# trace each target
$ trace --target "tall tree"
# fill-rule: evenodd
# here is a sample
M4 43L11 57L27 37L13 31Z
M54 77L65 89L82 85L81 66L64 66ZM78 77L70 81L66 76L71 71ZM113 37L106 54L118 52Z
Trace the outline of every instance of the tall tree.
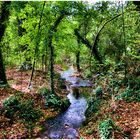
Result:
M51 86L51 90L52 94L55 94L54 89L54 47L52 43L53 37L53 35L56 31L57 33L57 28L58 26L61 22L65 16L65 15L69 14L67 12L63 11L62 11L60 15L56 20L52 26L50 28L48 35L48 46L50 49L50 72Z
M9 1L4 1L2 4L1 9L0 24L0 42L1 44L2 38L3 36L6 28L6 24L4 23L8 20L9 14L9 10L8 6L9 6L11 2ZM2 46L0 43L0 84L7 84L7 81L5 71L3 60L2 53Z

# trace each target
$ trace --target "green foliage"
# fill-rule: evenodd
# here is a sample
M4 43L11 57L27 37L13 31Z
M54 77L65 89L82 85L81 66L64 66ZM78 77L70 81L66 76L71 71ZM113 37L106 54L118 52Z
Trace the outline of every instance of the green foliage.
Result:
M42 95L44 97L49 97L49 96L51 93L52 92L48 89L44 87L44 88L39 89L38 93Z
M131 79L132 78L128 79L128 84L129 88L136 90L139 90L140 88L140 79L139 78Z
M33 104L34 101L32 100L27 100L29 101L22 102L20 105L20 110L19 117L27 123L31 123L29 122L33 123L37 122L43 114L42 114L41 110L37 109L34 109Z
M40 118L43 114L40 109L34 109L33 103L35 102L32 100L31 99L24 102L25 101L19 101L19 99L20 95L17 96L12 96L7 99L3 102L4 110L5 108L6 117L10 118L10 122L12 123L15 117L14 115L16 115L16 117L19 117L20 121L22 121L26 127L29 133L29 137L31 136L32 132L33 129L36 124L36 123Z
M133 90L128 89L127 88L124 92L114 98L117 100L121 100L130 101L130 97L134 96L133 95L133 92L132 94Z
M115 71L119 71L124 70L125 66L125 64L121 62L120 62L116 64L114 69Z
M91 70L85 70L84 75L86 76L84 77L91 78L92 74L90 71Z
M0 88L6 87L10 87L9 86L8 84L1 84L1 81L0 83Z
M9 117L13 117L13 116L16 111L20 111L18 113L19 117L25 120L26 121L33 121L33 122L38 120L41 114L42 116L42 113L40 111L33 108L33 100L29 100L24 102L19 102L19 98L18 100L17 96L11 96L3 102L3 105L6 111L6 115Z
M110 119L108 119L104 121L99 124L99 131L102 139L107 139L112 138L112 132L115 126L115 125L112 119L108 118Z
M19 103L20 105L19 101L16 96L10 96L8 99L4 100L3 104L4 108L6 111L5 113L6 117L10 118L14 118L13 117L15 113L15 112L19 110Z
M92 98L91 97L88 101L88 107L85 113L85 114L87 117L91 115L93 113L95 113L99 111L100 107L101 100L97 99L96 100Z
M68 99L60 99L60 97L58 97L58 96L54 94L50 94L47 98L46 96L45 107L48 108L50 107L56 109L54 110L64 111L69 107L70 103Z
M24 124L28 131L28 134L30 138L32 137L32 133L33 129L35 126L37 121L39 121L39 120L43 115L43 114L40 109L34 109L33 103L34 101L30 99L30 100L23 102L21 102L19 111L18 115L21 120Z
M114 98L117 100L125 100L127 102L132 102L133 101L140 102L140 90L136 90L136 91L132 89L127 88L129 89L127 89L122 93Z
M134 101L139 102L140 102L140 90L136 90L138 91L135 91Z
M59 108L61 104L61 102L58 96L54 94L50 94L50 95L46 97L45 106L47 108L51 107L54 108Z
M45 107L48 108L50 107L55 109L56 110L65 111L68 107L70 104L69 100L67 99L62 99L58 96L56 94L52 94L50 90L46 88L42 88L38 91L44 98L45 96Z
M113 79L110 81L110 87L121 87L119 86L123 83L122 82L121 80Z
M96 97L99 98L97 97L102 97L103 91L101 86L98 86L95 90Z
M56 32L53 36L52 43L55 49L55 63L63 65L72 64L75 62L75 53L80 49L80 64L83 69L88 66L89 69L85 70L85 77L91 78L92 72L89 71L91 65L92 71L97 71L98 67L97 63L94 57L90 58L91 54L91 50L85 45L80 41L80 44L74 34L74 29L78 27L80 35L85 38L90 41L88 42L91 44L97 33L101 29L97 27L102 27L103 23L112 18L116 13L116 8L119 15L122 12L121 9L116 7L117 3L118 2L100 2L93 4L86 2L61 2L57 1L52 3L51 2L47 2L44 8L43 15L41 21L40 29L38 31L40 17L42 12L43 2L12 2L11 7L9 22L6 24L8 25L4 36L2 44L3 48L3 55L5 59L5 64L14 66L19 65L27 59L30 58L32 62L34 58L34 50L37 43L37 65L42 65L42 56L49 55L48 40L47 40L50 27L53 25L57 17L62 13L68 12L72 16L70 17L67 14L58 27ZM131 3L131 4L124 5L124 13L125 29L129 32L125 32L126 48L124 45L124 41L122 29L123 23L121 16L112 21L106 25L100 34L99 40L96 47L100 54L104 59L104 67L106 64L107 67L105 71L113 67L115 71L119 71L124 69L124 65L126 60L124 58L124 52L128 58L136 56L138 58L139 42L139 12L135 10L135 6ZM130 13L125 11L132 9Z
M69 99L64 99L62 100L61 101L61 107L60 108L63 113L70 105L70 103Z

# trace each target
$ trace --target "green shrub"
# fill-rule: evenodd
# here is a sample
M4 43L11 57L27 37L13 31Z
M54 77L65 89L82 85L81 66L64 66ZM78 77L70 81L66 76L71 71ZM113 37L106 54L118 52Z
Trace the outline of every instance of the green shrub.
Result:
M130 79L129 78L128 83L129 88L133 89L138 90L140 89L140 79Z
M28 131L28 135L30 139L31 138L33 133L33 130L35 126L37 121L39 121L39 120L43 114L40 109L34 109L33 104L34 101L30 99L31 100L26 101L21 103L20 106L19 115L18 113L19 117L24 124Z
M140 102L140 90L136 90L138 91L135 91L134 101L139 102Z
M61 108L60 106L61 111L66 111L66 109L70 106L70 102L69 99L65 99L61 100Z
M99 98L97 97L102 97L103 91L101 86L98 86L95 90L96 97Z
M60 79L61 77L62 76L58 73L55 73L54 77L56 78L54 79Z
M127 89L123 92L123 93L115 97L116 100L124 100L128 102L132 101L133 99L132 98L133 94L133 90Z
M32 131L37 122L43 114L40 109L34 109L34 100L31 100L19 102L19 97L21 96L12 96L10 97L3 102L4 110L5 108L5 113L6 117L10 118L10 122L12 123L14 119L13 120L15 112L16 114L16 115L19 119L19 120L23 122L29 133L28 133L30 138L32 134Z
M50 95L46 97L45 106L47 108L51 107L54 108L59 108L61 106L61 102L59 97L58 96L54 94L50 94Z
M92 72L91 74L90 70L86 70L84 73L85 77L87 78L91 78L92 76Z
M45 88L41 88L41 90L40 88L38 92L44 97L46 97L50 95L51 93L51 91L49 89Z
M20 110L19 117L26 122L32 122L33 123L38 121L43 114L42 114L41 110L37 109L34 109L33 104L34 100L31 100L30 98L30 100L23 102L20 104Z
M17 110L18 112L19 106L20 102L19 104L19 99L15 96L10 96L8 99L4 100L3 105L6 112L5 111L5 116L9 118L13 118L14 115Z
M125 100L126 102L130 102L135 101L136 102L140 102L140 90L135 90L137 91L130 89L126 89L124 92L114 98L117 100Z
M120 80L113 80L113 79L110 81L111 87L120 87L122 83L122 81Z
M126 65L122 62L119 62L119 63L115 65L114 70L116 71L120 71L124 70L125 66Z
M100 107L100 105L101 101L98 99L94 100L96 99L90 98L88 101L88 109L87 107L85 114L87 118L89 116L93 113L95 113L99 111Z
M112 137L112 132L114 129L115 124L114 124L113 120L109 118L110 119L108 119L104 121L99 124L99 131L102 139L108 139Z
M45 106L46 108L50 108L49 107L56 109L54 110L64 111L69 107L70 103L68 99L60 99L60 97L56 96L58 95L52 94L48 97L46 97Z

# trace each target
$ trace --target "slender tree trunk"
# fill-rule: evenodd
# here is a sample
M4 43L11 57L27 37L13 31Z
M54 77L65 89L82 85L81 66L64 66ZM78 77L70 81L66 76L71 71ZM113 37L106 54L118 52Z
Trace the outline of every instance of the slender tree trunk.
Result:
M57 28L58 26L61 22L65 16L66 15L68 14L64 12L59 15L61 16L59 16L51 27L48 34L48 46L50 49L50 77L51 89L51 93L54 94L55 94L54 87L54 46L52 45L52 41L54 33L57 32Z
M38 30L36 38L37 40L35 46L34 58L32 68L31 76L29 81L28 88L32 87L31 86L31 83L33 78L35 67L36 59L38 50L39 40L40 42L40 38L41 34L40 36L41 32L40 30L41 26L41 25L43 14L44 9L45 5L45 1L44 0L42 11L40 17L40 19L38 25Z
M76 63L77 71L80 72L80 41L77 37L78 50L76 53Z
M48 62L47 64L48 60L47 62L48 56L47 58L47 53L46 53L44 62L45 66L44 72L45 70L46 74L48 70Z
M41 60L42 61L41 65L42 73L44 70L44 55L42 55Z
M96 47L93 47L88 40L82 37L78 31L78 29L75 29L75 34L80 41L81 39L81 42L87 46L92 52L92 53L97 61L99 61L99 63L101 63L102 65L102 62L103 64L102 59Z
M50 48L50 72L51 86L51 91L53 95L55 93L54 88L54 48L52 44L53 43L49 44Z
M6 7L9 6L11 2L9 1L6 2L5 0L2 4L1 10L0 21L0 44L2 40L2 38L3 36L6 28L5 21L7 21L9 16L9 9ZM2 46L0 45L0 84L7 84L7 81L5 71L3 60L2 51L1 47L2 49Z
M124 11L124 6L122 1L122 15L123 27L122 26L123 34L123 39L125 52L125 57L126 55L126 46L125 33L125 24ZM125 81L127 78L127 63L125 61L125 65L124 76Z
M79 50L76 54L76 61L77 71L80 72L80 52Z

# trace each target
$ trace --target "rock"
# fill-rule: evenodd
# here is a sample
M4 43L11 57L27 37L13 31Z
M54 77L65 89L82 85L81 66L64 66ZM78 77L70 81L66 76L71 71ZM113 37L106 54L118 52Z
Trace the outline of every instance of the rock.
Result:
M80 92L79 94L79 89L74 87L73 89L72 87L73 95L74 95L76 99L78 99Z
M69 128L67 129L66 130L64 136L65 139L75 139L79 138L79 134L77 130L73 128Z
M51 139L60 139L64 136L62 136L62 132L60 131L52 131L54 132L50 132L49 137Z
M64 84L63 84L59 86L61 87L59 88L63 89L67 89L66 85Z

